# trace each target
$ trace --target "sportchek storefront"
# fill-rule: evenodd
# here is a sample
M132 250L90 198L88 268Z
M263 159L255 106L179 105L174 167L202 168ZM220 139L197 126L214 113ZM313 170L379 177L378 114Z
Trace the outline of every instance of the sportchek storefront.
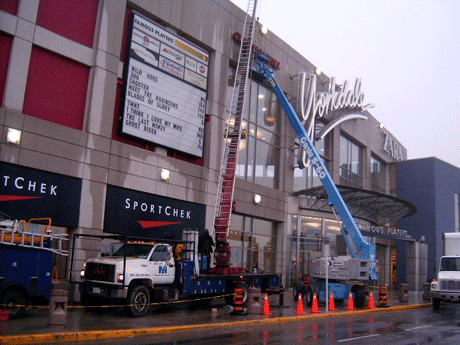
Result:
M44 234L48 221L39 219L51 218L52 232L56 234L68 234L78 227L79 221L82 181L79 179L35 169L28 168L16 165L0 162L1 181L0 194L0 219L15 219L28 221L32 219L38 219L29 225L28 232ZM55 269L53 273L53 278L65 279L67 270L67 257L55 254L54 259Z
M182 240L182 234L184 230L195 230L203 233L205 229L206 210L205 206L184 201L108 185L104 221L104 232L164 240Z
M0 210L6 218L12 219L51 218L53 225L61 227L76 228L78 224L80 209L81 186L82 182L78 179L43 171L6 163L0 162L1 179L0 196L1 207Z

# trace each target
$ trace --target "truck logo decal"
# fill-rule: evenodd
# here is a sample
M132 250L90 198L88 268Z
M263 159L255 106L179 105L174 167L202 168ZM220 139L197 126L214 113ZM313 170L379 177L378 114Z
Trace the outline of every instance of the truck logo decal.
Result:
M167 274L167 266L159 266L159 273L162 274Z

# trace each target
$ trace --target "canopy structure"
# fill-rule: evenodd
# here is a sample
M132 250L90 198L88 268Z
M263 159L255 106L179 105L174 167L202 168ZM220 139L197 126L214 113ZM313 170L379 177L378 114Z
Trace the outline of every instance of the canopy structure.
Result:
M391 223L401 218L407 217L415 214L417 209L414 205L402 199L389 195L373 191L348 186L336 185L348 207L353 217L367 220L379 226ZM325 211L329 211L330 207L327 202L328 196L324 187L320 186L303 190L294 193L294 197L304 195L308 201L307 208L315 210Z

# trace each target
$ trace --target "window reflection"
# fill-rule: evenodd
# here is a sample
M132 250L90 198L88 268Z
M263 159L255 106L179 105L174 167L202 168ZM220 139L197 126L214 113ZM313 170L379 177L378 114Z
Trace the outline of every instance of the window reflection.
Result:
M231 249L231 262L233 267L243 267L248 271L253 271L271 273L275 273L276 269L276 235L274 222L235 214L236 215L232 215L230 229L228 239Z
M385 192L385 167L383 162L377 158L372 155L371 158L371 182L372 190L383 193Z
M253 80L251 80L247 86L247 93L245 100L242 127L247 130L247 138L240 140L237 166L236 171L236 176L271 188L279 188L280 127L279 123L279 119L283 112L275 94L270 88ZM235 70L230 67L230 76L228 81L227 102L231 102L234 81L233 77Z
M340 230L343 224L331 219L325 219L318 217L301 216L297 215L291 215L290 222L291 226L289 232L287 248L289 254L287 266L288 281L292 287L296 279L301 279L304 275L311 267L312 262L323 255L323 251L324 239L328 239L330 246L330 256L337 256L337 238L342 235Z
M344 185L362 187L362 157L361 148L356 144L342 135L340 138L340 183Z

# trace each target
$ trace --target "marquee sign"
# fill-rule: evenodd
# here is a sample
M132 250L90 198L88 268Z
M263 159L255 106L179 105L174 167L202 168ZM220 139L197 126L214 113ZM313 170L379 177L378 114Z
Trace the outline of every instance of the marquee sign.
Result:
M209 54L191 43L167 31L160 26L135 13L132 19L132 28L128 64L125 74L126 93L122 117L121 132L129 135L202 158L206 101L206 92L208 72Z

